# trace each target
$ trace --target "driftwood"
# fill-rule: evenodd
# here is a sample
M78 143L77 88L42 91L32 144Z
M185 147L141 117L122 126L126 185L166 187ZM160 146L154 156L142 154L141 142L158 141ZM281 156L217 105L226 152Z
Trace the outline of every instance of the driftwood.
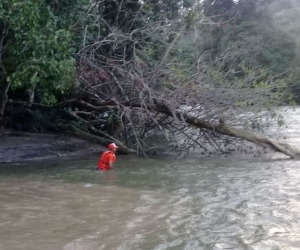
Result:
M205 129L219 134L242 139L284 154L294 159L300 158L300 152L289 145L272 139L262 135L259 135L249 130L239 129L224 123L215 124L199 118L192 116L185 112L181 111L173 111L165 104L156 100L153 105L143 105L138 102L128 102L117 103L112 100L101 103L97 103L97 105L90 104L82 100L74 99L51 106L32 103L32 108L44 109L61 108L61 111L78 121L84 123L88 128L91 133L86 132L77 128L73 125L69 125L69 131L74 135L87 140L106 146L112 141L114 141L120 146L119 153L126 154L137 153L134 150L127 147L120 141L102 131L96 129L93 125L96 121L91 122L76 115L84 113L91 114L95 111L114 110L118 109L121 107L144 109L150 112L158 112L191 125L200 129ZM68 111L63 108L70 104L81 106L90 111ZM26 103L18 102L16 104L23 105ZM101 123L104 121L100 120L98 121Z
M111 143L111 140L106 139L102 137L96 136L84 131L79 129L72 125L69 125L68 128L70 133L73 135L85 140L93 142L105 147L107 147L108 144ZM123 154L130 154L135 153L135 151L126 147L123 144L119 146L118 153Z
M77 116L75 112L67 111L65 111L68 115L81 122L88 126L88 128L93 134L97 136L96 138L100 138L100 140L96 139L100 145L105 146L107 146L109 143L114 142L119 146L119 152L125 154L135 153L135 151L134 150L129 148L120 141L104 132L100 130L97 130L90 122L85 120L78 116ZM83 138L82 136L84 136L89 140L95 140L94 137L90 137L84 134L89 134L82 131L81 131L73 126L71 126L71 130L74 131Z
M108 143L115 142L119 147L118 152L122 154L131 154L136 153L136 151L127 147L126 145L119 140L109 135L103 131L97 130L94 126L94 124L100 124L105 122L101 119L90 121L86 120L78 116L77 114L85 114L86 116L87 112L79 111L70 111L63 108L72 104L82 106L81 102L77 99L71 99L54 105L47 105L36 103L32 103L30 106L31 109L37 109L46 110L57 109L64 114L86 125L91 133L86 132L72 125L68 125L68 132L75 136L98 144L102 146L107 147ZM18 105L22 106L27 110L29 107L28 103L19 101L14 102L10 101L9 104ZM103 110L108 108L106 107L102 107Z
M164 104L156 101L154 106L146 106L139 103L135 103L125 102L121 103L122 106L126 106L138 108L145 108L151 110L155 110L169 116L173 116L175 115L178 120L183 120L190 125L194 126L198 128L202 128L213 131L220 134L238 138L245 140L264 147L269 148L273 150L284 154L294 159L300 158L300 152L289 145L272 139L262 135L259 135L250 131L242 129L238 129L223 123L217 124L210 123L206 121L189 115L183 112L177 111L174 113ZM81 105L88 107L88 108L97 110L103 108L102 106L98 107L90 104L86 105L85 101L80 101ZM104 103L110 105L111 109L112 107L117 104L113 101Z
M212 124L197 118L177 113L177 115L184 118L186 122L199 128L203 128L214 131L221 134L242 139L264 147L266 147L278 152L282 153L294 159L300 159L300 152L289 145L272 139L265 136L259 135L247 130L234 128L234 127L224 124L217 124L219 125Z

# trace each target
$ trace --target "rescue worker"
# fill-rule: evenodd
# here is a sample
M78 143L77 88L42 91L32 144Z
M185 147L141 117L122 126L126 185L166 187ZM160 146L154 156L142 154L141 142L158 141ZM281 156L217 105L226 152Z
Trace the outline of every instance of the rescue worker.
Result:
M112 143L108 145L108 150L103 153L100 158L98 164L98 170L108 170L112 168L114 161L115 163L116 158L115 154L117 149L120 148L114 143Z

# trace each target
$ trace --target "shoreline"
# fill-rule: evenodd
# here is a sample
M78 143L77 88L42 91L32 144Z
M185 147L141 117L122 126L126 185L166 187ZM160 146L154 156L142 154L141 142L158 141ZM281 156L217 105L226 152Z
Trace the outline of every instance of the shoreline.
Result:
M100 157L103 152L107 150L106 148L98 144L66 134L42 133L14 132L7 132L0 134L0 164L26 163L31 162L37 162L47 160L53 161L60 160L75 160L90 157ZM286 156L264 149L265 152L251 151L242 153L234 151L228 154L224 154L209 152L205 154L198 152L190 152L188 156L181 153L172 152L167 152L160 155L154 154L155 158L165 157L186 159L186 157L195 159L212 158L216 157L221 159L228 158L255 159L287 159Z
M44 160L71 159L77 158L81 156L92 156L99 155L106 150L106 148L97 144L75 137L64 134L50 134L32 133L6 132L1 135L0 140L0 164L18 163L34 161Z

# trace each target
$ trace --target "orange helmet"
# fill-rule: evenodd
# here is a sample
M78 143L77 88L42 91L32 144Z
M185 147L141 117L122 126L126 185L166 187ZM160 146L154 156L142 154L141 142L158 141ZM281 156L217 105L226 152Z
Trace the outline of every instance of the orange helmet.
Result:
M114 143L112 143L108 145L108 149L113 150L114 149L118 149L119 147Z

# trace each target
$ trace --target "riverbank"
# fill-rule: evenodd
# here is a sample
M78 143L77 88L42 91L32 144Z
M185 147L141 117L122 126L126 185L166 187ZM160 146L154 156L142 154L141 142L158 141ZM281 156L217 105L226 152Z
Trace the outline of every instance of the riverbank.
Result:
M103 146L78 138L66 135L60 134L20 133L10 133L6 132L1 135L0 140L0 163L10 163L54 159L64 158L64 159L90 156L95 155L99 155L106 150Z
M55 160L62 159L66 160L73 159L80 159L95 156L100 156L106 149L106 148L98 144L75 137L64 134L53 134L31 133L8 132L0 135L0 164L11 163L17 163L44 160ZM275 154L266 149L260 152L255 149L251 150L248 144L248 149L243 152L235 150L226 154L212 151L210 152L190 152L189 157L196 158L207 158L214 157L221 158L233 156L236 158L254 158L258 157L269 158L273 158ZM181 152L166 152L162 155L158 155L155 150L155 157L166 156L178 158L186 158L186 155ZM279 154L279 158L283 156Z
M91 156L99 156L106 148L94 143L75 137L64 134L50 134L9 132L0 132L0 164L3 163L26 162L30 161L51 159L55 160L60 159L68 159L85 158ZM279 129L277 126L271 127L267 132L267 136L274 138L289 144L300 151L300 137L299 133L300 109L284 108L280 111L284 117L286 125ZM235 158L256 158L279 159L287 159L288 157L279 153L276 153L268 149L264 149L258 152L255 145L247 143L248 144L240 147L246 150L240 151L235 150L224 154L217 154L216 156L213 152L190 152L189 158L226 157L232 156ZM167 156L181 158L186 158L181 152L164 152L162 156ZM155 150L152 152L152 156L159 157L166 145L160 140L157 146L163 146L162 149Z

